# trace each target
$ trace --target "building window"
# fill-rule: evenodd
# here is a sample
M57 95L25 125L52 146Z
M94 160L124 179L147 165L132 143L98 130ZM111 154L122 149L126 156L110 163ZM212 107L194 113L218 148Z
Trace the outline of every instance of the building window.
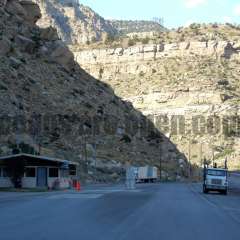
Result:
M70 176L76 176L77 174L76 175L76 170L70 170L69 173Z
M34 168L26 168L25 172L25 176L27 177L31 177L32 178L36 177L36 169Z
M76 176L77 175L76 172L76 166L70 166L69 171L69 175L72 176Z
M52 178L57 178L59 175L59 169L57 168L49 168L49 177Z
M6 168L2 168L2 177L7 178L5 177L9 177L9 176L8 172Z
M2 176L2 168L0 168L0 179Z

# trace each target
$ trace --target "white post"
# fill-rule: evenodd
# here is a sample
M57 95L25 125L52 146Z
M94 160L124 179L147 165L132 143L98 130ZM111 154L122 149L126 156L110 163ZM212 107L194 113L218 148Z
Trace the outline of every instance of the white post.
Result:
M129 166L128 168L127 166L126 173L126 188L129 190L134 190L135 188L135 171L133 167Z

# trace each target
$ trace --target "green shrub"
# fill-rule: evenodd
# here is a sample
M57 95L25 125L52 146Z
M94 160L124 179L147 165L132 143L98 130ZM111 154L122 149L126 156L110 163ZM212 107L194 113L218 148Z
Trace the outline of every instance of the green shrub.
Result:
M129 39L128 46L130 47L136 45L136 41L133 39Z
M142 70L139 74L140 77L144 77L145 75L145 74Z
M110 34L107 34L106 38L104 43L107 44L112 44L115 40L114 36Z
M150 40L149 37L145 37L147 38L142 39L142 44L148 44Z

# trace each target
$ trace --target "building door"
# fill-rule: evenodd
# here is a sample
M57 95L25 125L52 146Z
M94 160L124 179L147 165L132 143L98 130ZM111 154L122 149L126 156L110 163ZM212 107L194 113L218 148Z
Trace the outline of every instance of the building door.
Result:
M41 167L37 168L37 187L47 187L47 168L45 167Z

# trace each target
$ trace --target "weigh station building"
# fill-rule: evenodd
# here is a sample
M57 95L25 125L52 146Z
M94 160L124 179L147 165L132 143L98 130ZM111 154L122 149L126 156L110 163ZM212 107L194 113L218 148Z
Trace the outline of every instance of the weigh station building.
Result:
M58 189L62 189L69 188L73 180L77 179L77 171L78 163L65 160L36 155L26 154L20 154L12 155L0 157L0 188L35 188Z

